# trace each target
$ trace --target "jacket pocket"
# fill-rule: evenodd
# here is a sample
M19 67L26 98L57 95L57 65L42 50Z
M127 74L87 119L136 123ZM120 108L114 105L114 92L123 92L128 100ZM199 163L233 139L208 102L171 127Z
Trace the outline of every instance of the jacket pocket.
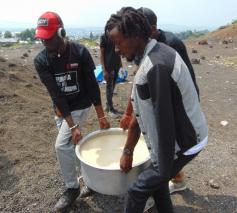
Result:
M144 84L142 85L136 84L138 94L140 99L145 100L150 98L150 92L148 86L148 84Z

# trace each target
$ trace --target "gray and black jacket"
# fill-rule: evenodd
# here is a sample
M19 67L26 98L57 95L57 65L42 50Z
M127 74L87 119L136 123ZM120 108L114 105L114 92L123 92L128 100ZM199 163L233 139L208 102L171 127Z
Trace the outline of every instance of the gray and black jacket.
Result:
M139 65L139 68L135 76L131 98L135 114L141 130L143 134L149 150L153 166L159 170L161 176L168 178L174 161L180 155L187 153L194 148L196 153L202 149L206 143L208 134L206 121L204 115L201 110L197 91L193 82L189 71L186 65L178 53L173 49L164 44L152 39L147 46L143 57Z
M162 29L157 29L157 33L153 39L156 39L157 42L161 42L167 45L177 51L187 66L190 73L195 86L198 94L199 96L199 90L198 86L196 82L196 79L193 67L189 58L186 47L182 40L179 39L176 35L171 32L160 30ZM138 65L140 59L138 58L137 57L134 61L135 64Z

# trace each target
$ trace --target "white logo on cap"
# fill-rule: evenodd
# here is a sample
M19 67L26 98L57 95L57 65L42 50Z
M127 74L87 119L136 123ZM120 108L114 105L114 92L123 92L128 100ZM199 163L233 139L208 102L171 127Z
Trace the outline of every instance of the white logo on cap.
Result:
M39 18L37 24L39 26L48 26L48 18Z

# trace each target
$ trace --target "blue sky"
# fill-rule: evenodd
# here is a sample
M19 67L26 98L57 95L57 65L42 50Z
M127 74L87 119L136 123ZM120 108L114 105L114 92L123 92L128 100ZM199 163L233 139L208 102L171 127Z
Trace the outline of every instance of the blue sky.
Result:
M62 18L66 27L103 27L110 15L124 6L132 6L136 8L141 7L141 6L150 8L154 10L158 16L158 24L164 25L165 24L170 24L194 27L218 27L232 22L232 20L237 19L237 0L145 0L76 0L7 0L2 3L0 9L0 23L9 22L30 23L33 28L39 16L46 11L56 11Z

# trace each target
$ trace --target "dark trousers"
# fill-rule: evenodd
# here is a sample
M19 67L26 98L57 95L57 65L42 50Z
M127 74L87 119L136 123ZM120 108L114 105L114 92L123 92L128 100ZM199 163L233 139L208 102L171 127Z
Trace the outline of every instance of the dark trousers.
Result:
M129 189L126 197L124 213L143 213L147 199L152 195L154 199L158 213L173 213L173 209L172 202L170 197L168 181L161 181L160 175L158 170L157 170L152 166L140 173L137 179ZM186 156L182 154L178 159L174 160L173 166L170 179L171 179L190 161L198 154L190 155Z
M113 101L112 101L114 89L115 89L116 82L118 75L118 70L114 70L116 71L112 71L109 73L108 80L106 83L106 95L107 103L106 101L107 108L108 110L112 110L113 108Z

